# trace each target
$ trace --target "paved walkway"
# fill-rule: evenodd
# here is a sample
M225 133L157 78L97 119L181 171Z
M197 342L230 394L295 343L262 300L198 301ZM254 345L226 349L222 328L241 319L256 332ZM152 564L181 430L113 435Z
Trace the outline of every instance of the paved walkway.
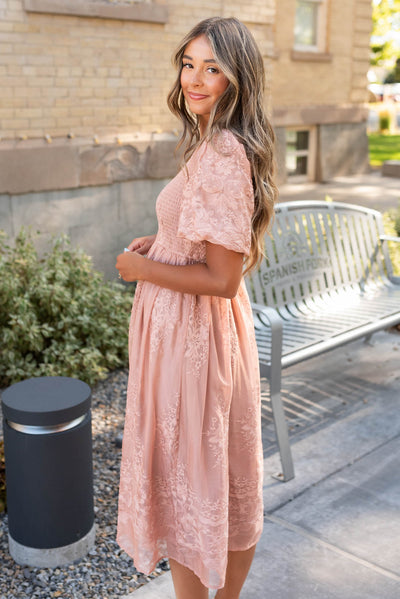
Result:
M388 177L382 177L379 171L373 171L367 174L348 177L338 177L327 183L288 183L280 187L280 201L303 200L303 199L324 201L326 196L330 196L334 201L341 201L358 205L366 206L384 212L390 208L397 207L400 200L400 178Z
M284 371L283 390L296 387L299 400L307 400L304 410L309 413L319 408L319 418L311 418L308 426L297 429L295 419L290 422L291 435L296 477L287 483L278 482L270 476L281 468L276 451L264 459L265 478L264 485L265 522L262 537L258 545L252 568L241 595L241 599L397 599L400 595L400 459L400 333L381 332L372 337L372 345L359 341ZM175 599L170 573L166 573L123 599ZM334 409L341 401L343 411Z

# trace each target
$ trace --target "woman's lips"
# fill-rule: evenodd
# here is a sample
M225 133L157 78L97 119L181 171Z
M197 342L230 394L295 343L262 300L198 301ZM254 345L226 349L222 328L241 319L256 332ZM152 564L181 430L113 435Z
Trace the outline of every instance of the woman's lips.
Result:
M207 95L198 94L190 92L188 92L188 96L193 100L201 100L207 97Z

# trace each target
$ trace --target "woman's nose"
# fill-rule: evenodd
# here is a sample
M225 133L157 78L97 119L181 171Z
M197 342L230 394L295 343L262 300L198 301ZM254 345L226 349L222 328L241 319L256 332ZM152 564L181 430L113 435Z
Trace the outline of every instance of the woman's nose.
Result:
M195 85L200 85L202 81L201 74L197 69L193 69L192 74L192 84Z

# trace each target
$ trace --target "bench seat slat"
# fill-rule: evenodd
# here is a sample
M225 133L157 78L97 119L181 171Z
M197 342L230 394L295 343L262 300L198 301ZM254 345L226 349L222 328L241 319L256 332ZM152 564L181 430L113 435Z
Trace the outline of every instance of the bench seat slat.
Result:
M349 327L347 323L342 323L342 326L337 326L334 330L330 330L328 336L325 328L319 330L311 330L306 327L304 323L299 323L298 331L298 336L287 335L286 327L283 328L282 368L287 367L303 360L317 355L332 348L367 335L379 330L392 326L399 322L398 313L394 312L379 319L372 319L367 322ZM266 364L270 364L271 354L269 349L270 345L270 336L263 330L261 331L256 331L256 338L260 356Z

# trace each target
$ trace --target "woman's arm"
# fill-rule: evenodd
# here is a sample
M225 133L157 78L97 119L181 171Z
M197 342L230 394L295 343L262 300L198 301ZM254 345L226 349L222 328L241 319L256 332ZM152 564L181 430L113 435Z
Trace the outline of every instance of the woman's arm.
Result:
M225 297L231 299L236 295L242 277L243 259L243 254L226 249L222 246L206 242L206 262L189 265L170 265L148 259L136 252L128 252L121 254L117 257L116 267L125 281L145 280L166 288L184 293Z

